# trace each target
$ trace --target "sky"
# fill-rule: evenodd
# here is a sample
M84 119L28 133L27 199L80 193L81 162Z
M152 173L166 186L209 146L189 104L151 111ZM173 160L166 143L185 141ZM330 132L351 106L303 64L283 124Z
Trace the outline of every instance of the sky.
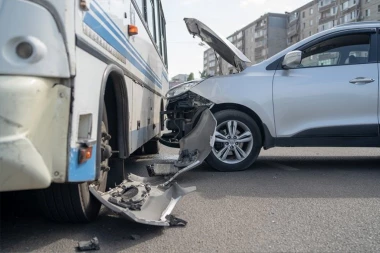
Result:
M203 53L208 47L198 45L200 41L199 37L194 38L189 34L183 20L185 17L192 18L197 18L219 34L226 37L268 12L283 13L292 11L311 1L309 0L162 0L163 7L167 24L167 37L169 73L170 78L178 74L185 74L194 73L195 77L199 76L199 71L203 71Z

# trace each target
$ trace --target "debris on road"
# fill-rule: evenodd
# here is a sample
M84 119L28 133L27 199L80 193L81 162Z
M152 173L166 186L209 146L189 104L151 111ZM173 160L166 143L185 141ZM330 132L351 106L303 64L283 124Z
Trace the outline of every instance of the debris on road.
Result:
M99 242L97 237L95 237L89 241L82 241L78 242L78 245L77 250L80 251L98 250L100 249Z
M169 222L170 226L181 226L183 227L187 225L187 221L184 220L176 217L172 215L167 215L166 218Z

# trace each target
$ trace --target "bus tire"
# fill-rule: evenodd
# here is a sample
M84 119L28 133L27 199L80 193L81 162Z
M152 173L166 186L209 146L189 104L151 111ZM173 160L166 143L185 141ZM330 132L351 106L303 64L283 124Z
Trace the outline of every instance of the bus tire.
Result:
M66 222L75 223L86 223L96 219L100 210L101 204L89 191L89 182L82 183L53 184L48 188L43 190L39 190L37 194L39 202L40 208L45 217L53 221L62 223ZM101 137L103 133L108 131L108 126L106 110L104 105L102 124L102 128L99 129L98 138L99 140L97 145L101 145L102 138ZM98 190L103 191L106 189L107 177L108 172L101 170L98 181L99 183ZM101 163L108 165L108 159L107 159ZM97 155L101 155L98 151Z
M154 139L152 140L151 140L145 144L144 143L144 148L145 154L159 154L160 148L159 144L159 140L158 139Z

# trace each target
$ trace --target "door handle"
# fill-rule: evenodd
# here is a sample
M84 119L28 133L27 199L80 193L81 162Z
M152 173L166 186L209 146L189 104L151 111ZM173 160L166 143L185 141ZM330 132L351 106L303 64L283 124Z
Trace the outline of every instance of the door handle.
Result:
M353 84L365 84L374 82L375 80L371 78L359 77L356 78L350 81L349 82Z

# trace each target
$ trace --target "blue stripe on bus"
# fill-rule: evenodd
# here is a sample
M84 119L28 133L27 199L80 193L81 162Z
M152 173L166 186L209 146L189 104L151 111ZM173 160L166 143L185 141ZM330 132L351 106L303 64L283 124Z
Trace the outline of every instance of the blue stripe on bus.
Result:
M101 19L107 27L108 28L117 36L119 40L120 40L127 43L123 43L142 64L147 68L156 79L158 82L162 82L161 81L157 75L153 70L148 64L136 50L132 45L124 34L120 29L112 20L108 15L96 1L92 2L100 9L102 13L100 13L97 9L92 7L92 5L90 5L90 9L95 13L97 17ZM109 23L111 22L114 26L113 26ZM108 19L105 18L106 15ZM116 27L116 31L115 29L114 27ZM166 80L168 81L167 77Z
M91 14L92 13L86 13L85 17L84 18L84 23L86 24L108 43L114 48L142 73L150 80L160 88L162 88L162 84L156 80L155 79L146 68L141 65L114 37L114 36L107 31Z
M164 76L165 80L169 82L167 74L164 72L162 72L163 76Z

